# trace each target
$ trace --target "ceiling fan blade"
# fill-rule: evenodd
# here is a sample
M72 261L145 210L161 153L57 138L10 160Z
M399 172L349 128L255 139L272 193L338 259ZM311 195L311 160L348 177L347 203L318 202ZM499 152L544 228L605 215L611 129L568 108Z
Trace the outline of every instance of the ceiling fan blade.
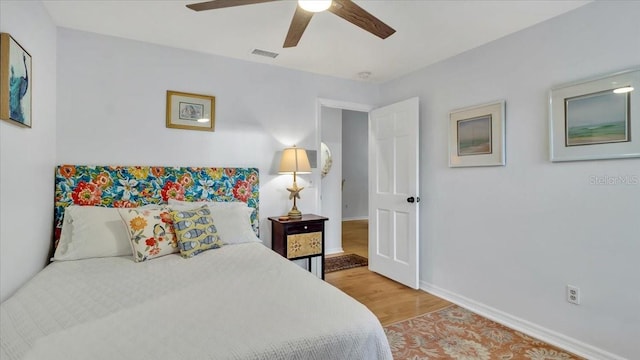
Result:
M195 11L200 11L231 7L260 3L276 1L277 0L213 0L204 2L185 5L189 8Z
M284 48L295 47L298 43L302 36L314 13L304 10L298 5L292 19L285 41L283 45Z
M334 14L363 29L383 39L385 39L394 33L395 33L395 30L354 3L350 0L333 0L333 5L327 10Z

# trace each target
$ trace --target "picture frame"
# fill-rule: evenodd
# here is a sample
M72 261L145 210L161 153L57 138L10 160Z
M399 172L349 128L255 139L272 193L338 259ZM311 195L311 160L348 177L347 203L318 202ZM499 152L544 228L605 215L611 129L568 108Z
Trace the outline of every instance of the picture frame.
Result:
M33 81L32 66L32 57L9 33L0 33L0 118L14 124L24 127L31 128L32 124L32 85Z
M166 101L166 127L170 128L194 130L207 131L215 132L215 97L211 96L167 90Z
M555 86L550 90L549 99L550 161L555 162L627 158L640 157L640 69L632 69L603 76Z
M506 162L505 149L505 100L453 110L449 117L449 167L505 166Z

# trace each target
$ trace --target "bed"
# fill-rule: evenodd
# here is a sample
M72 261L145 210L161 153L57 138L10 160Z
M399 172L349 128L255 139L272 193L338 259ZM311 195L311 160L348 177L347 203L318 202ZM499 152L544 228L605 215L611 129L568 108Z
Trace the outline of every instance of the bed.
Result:
M185 258L180 244L180 252L149 258L135 253L135 247L128 255L87 257L54 261L0 305L0 359L25 359L392 359L388 343L379 321L367 308L335 288L273 252L257 240L230 242ZM139 207L165 204L169 201L239 203L252 210L247 216L247 226L256 236L258 229L258 170L253 168L176 168L65 166L56 168L56 202L55 217L56 241L63 247L65 230L64 213L76 206L119 207L121 211L140 211ZM177 220L181 211L173 210Z

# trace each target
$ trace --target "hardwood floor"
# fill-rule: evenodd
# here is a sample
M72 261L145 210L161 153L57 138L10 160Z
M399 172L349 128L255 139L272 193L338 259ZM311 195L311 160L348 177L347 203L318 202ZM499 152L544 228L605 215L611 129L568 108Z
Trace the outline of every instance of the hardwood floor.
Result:
M369 271L365 266L351 269L329 273L325 275L325 280L351 296L369 308L378 318L383 325L387 325L449 306L451 303L420 290L414 290L387 278ZM343 250L347 253L354 253L361 256L368 257L368 233L367 228L368 224L366 220L343 222Z
M368 258L368 220L355 220L351 221L342 221L342 242L344 253L353 253Z

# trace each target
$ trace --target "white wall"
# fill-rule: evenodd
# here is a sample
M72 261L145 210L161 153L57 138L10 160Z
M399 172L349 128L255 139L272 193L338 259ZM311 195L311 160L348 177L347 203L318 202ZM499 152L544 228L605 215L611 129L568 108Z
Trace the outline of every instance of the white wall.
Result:
M321 141L325 143L331 151L333 163L330 171L321 181L321 214L329 218L325 225L325 250L327 254L342 252L342 219L341 204L342 194L341 190L342 168L342 110L330 107L322 106L320 110L320 125Z
M342 177L345 181L342 193L342 220L368 219L368 113L348 110L343 110L342 115Z
M292 181L290 176L277 175L278 160L276 152L294 144L311 149L317 149L316 112L317 97L327 97L368 104L377 94L377 87L370 84L327 77L261 64L240 61L222 57L66 29L59 29L58 46L58 94L57 159L59 163L92 164L211 166L252 166L260 169L261 192L260 199L261 239L270 247L270 224L266 217L286 214L291 206L286 189ZM167 89L216 96L216 132L209 132L165 128L165 100ZM317 170L313 175L299 175L298 184L306 187L297 206L304 213L317 212L317 182L320 178Z
M552 163L548 161L548 132L547 95L551 86L640 65L640 2L607 2L593 3L561 16L424 69L383 86L383 104L418 95L421 100L420 160L421 196L420 277L424 288L513 323L532 328L564 341L593 358L625 357L629 359L640 359L638 340L640 332L640 185L590 185L590 176L640 176L640 159ZM507 167L473 168L448 168L448 114L452 109L506 98ZM576 306L565 301L566 284L580 286L583 304Z
M2 0L0 4L0 31L10 33L32 56L32 129L22 128L5 121L0 121L0 300L6 299L23 283L34 275L46 264L50 249L53 226L53 188L55 159L56 93L56 29L48 14L40 2L27 1L23 2Z

